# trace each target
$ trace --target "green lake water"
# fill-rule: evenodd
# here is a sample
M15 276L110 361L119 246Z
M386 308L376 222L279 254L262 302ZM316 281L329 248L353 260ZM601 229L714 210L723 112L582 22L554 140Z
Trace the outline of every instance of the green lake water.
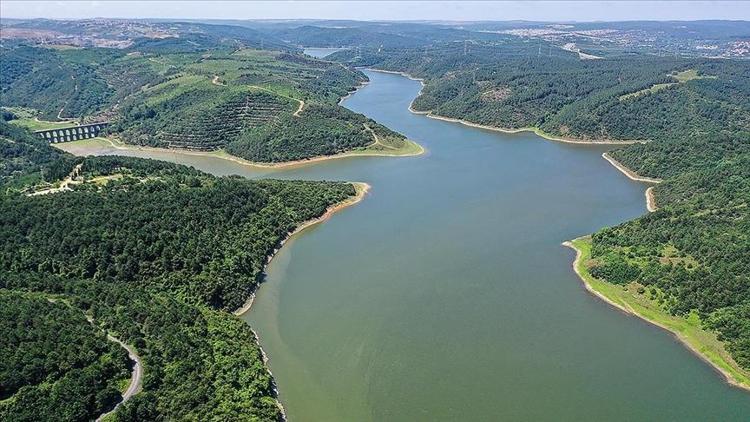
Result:
M750 395L727 385L715 372L664 331L615 310L586 292L570 267L575 253L559 243L645 214L644 185L631 181L600 157L607 147L571 145L548 141L529 133L507 134L482 130L412 114L406 109L421 87L419 83L400 76L366 71L372 82L343 103L424 145L428 151L424 156L400 158L362 157L328 161L285 170L257 170L220 159L174 153L126 152L184 163L215 174L299 179L364 181L373 186L365 200L291 239L272 261L250 312L242 316L258 333L280 390L280 397L291 421L580 420L594 421L669 420L749 420ZM99 155L123 152L101 147Z

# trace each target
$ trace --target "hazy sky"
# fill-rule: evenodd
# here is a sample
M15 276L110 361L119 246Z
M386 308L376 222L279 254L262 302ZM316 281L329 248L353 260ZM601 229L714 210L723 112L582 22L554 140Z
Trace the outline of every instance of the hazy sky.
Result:
M107 17L118 18L203 18L250 19L313 18L371 20L539 20L543 21L640 20L674 20L729 19L750 20L750 3L738 1L655 2L651 1L541 1L537 2L519 1L487 2L467 1L463 2L407 1L398 2L344 1L261 1L257 2L237 1L206 2L202 1L156 1L152 2L136 1L27 1L1 0L0 5L0 16L8 18L14 17L77 18Z

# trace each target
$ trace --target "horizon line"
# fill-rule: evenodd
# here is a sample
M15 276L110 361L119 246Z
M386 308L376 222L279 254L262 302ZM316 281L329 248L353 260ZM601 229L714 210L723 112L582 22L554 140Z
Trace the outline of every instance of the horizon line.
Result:
M436 19L364 19L318 18L232 18L210 17L76 17L64 18L39 16L25 17L3 16L0 20L34 20L39 19L59 21L98 20L161 20L165 21L189 19L194 20L239 21L305 21L309 22L318 21L345 22L392 22L415 23L504 23L512 22L529 23L602 23L635 22L750 22L750 19L633 19L611 20L531 20L522 19L496 20L491 19L483 20L458 20Z

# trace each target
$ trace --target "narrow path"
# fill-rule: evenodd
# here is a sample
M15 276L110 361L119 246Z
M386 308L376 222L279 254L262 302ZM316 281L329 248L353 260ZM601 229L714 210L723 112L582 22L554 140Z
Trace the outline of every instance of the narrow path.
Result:
M300 117L300 113L304 110L305 103L303 100L284 95L278 93L270 89L261 86L253 85L247 85L249 87L265 91L283 97L291 99L298 102L298 106L297 110L293 114L294 117ZM214 75L212 80L212 84L220 86L226 86L226 84L219 81L219 75Z
M76 126L80 126L78 122L74 120L62 119L64 120L58 121L54 121L40 120L38 116L37 116L32 119L36 122L41 123L65 123ZM46 129L37 129L40 130L48 130ZM51 128L49 129L53 129L55 128Z
M273 94L279 96L293 100L299 102L298 109L292 115L296 117L300 117L300 114L303 110L305 103L303 100L289 96L281 94L268 88L256 85L248 85L249 87L265 91Z
M68 103L69 99L65 101L63 106L59 111L57 117L58 120L65 120L61 115ZM74 82L74 91L78 91L78 83L76 82ZM76 79L74 75L71 75L71 79L75 81L75 79Z
M397 148L393 146L387 145L381 142L379 137L377 135L367 124L363 124L364 127L366 131L370 132L374 140L374 143L368 146L370 147L375 145L379 145L384 148L389 149L397 149Z
M39 191L27 194L27 196L34 196L55 193L64 191L69 190L73 190L68 186L74 183L74 179L78 176L82 167L82 163L77 165L76 165L69 175L62 181L60 186L56 188L52 188Z
M301 113L305 105L305 103L303 100L297 99L296 100L300 102L299 103L298 109L293 113L293 116L298 117L300 117L300 113Z

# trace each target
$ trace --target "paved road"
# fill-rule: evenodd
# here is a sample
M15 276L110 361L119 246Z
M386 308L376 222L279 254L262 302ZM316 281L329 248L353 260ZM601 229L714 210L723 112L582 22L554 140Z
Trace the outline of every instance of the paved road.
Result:
M127 401L136 394L142 390L143 367L141 359L132 347L132 346L126 344L114 336L107 334L107 340L117 343L122 347L127 350L130 359L135 363L132 371L130 384L122 396L122 399L112 410L101 415L96 420L97 422L101 421L104 417L112 413L121 405ZM90 316L86 315L88 321L93 324L93 320Z
M122 399L112 410L101 415L96 420L97 422L101 421L104 417L112 413L121 405L127 401L133 396L142 390L143 368L142 362L140 357L131 346L126 344L117 338L107 333L107 339L118 344L127 351L131 360L135 363L133 369L131 376L131 381L128 387L122 396ZM97 327L92 317L84 313L84 315L88 322ZM57 302L58 299L48 297L47 300L53 303Z

